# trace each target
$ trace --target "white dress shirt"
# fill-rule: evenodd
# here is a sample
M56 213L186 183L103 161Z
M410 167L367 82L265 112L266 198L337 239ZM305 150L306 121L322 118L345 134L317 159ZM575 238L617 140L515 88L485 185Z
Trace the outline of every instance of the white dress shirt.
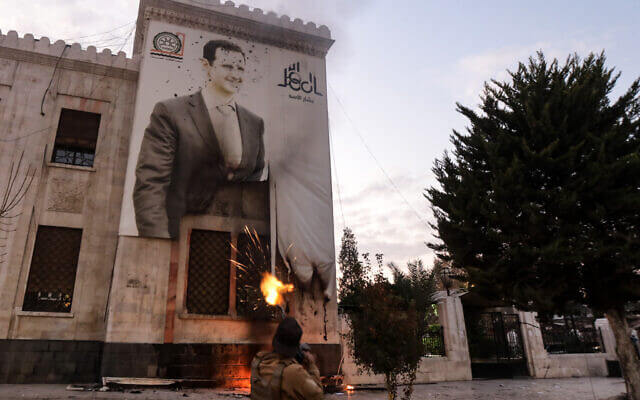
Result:
M210 119L224 159L226 167L233 170L238 168L242 159L242 141L239 123L236 111L235 103L216 104L215 99L210 97L203 91L203 98L209 114Z

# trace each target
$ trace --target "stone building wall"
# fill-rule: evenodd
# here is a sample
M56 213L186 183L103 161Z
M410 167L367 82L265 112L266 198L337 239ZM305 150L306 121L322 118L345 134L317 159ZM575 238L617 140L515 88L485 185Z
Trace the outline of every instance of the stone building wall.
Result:
M449 381L472 380L471 367L462 304L459 296L447 296L445 292L438 292L437 297L439 322L443 328L443 337L445 348L445 356L425 357L421 361L416 374L416 384L422 384ZM343 358L342 370L345 384L365 386L385 386L385 376L360 371L350 354L347 345L343 342ZM342 318L341 331L344 335L349 328L346 318Z
M248 383L249 362L260 348L269 347L277 322L260 322L234 315L201 315L188 313L186 303L189 257L189 232L193 229L228 232L235 238L247 224L261 235L270 236L275 232L269 216L274 212L270 187L257 188L247 185L239 189L230 189L217 194L213 205L206 216L187 216L182 219L179 240L173 240L121 236L118 246L107 323L103 370L119 377L122 373L119 361L123 356L138 361L127 374L148 377L172 377L177 371L194 379ZM141 0L134 45L134 54L142 53L149 23L155 20L199 30L226 34L230 37L263 43L312 55L323 59L332 41L327 27L290 19L243 6L236 7L233 3L159 0ZM325 305L319 280L309 292L297 292L290 297L289 313L299 320L304 331L303 341L310 343L319 356L321 372L335 375L340 356L340 341L337 329L337 305L335 296Z
M27 173L33 179L24 197L10 213L14 217L1 219L3 230L0 235L4 257L0 258L0 341L5 341L0 348L14 353L17 348L29 354L20 372L3 370L0 382L21 379L39 373L34 369L37 364L41 375L49 375L49 380L74 373L73 353L79 348L74 344L66 347L58 343L51 346L64 350L65 372L51 375L44 366L56 351L42 341L68 341L95 343L104 341L107 302L118 238L117 233L124 176L138 71L138 62L125 56L123 52L113 55L108 49L98 54L93 46L84 50L77 44L68 45L62 41L52 43L45 37L38 39L29 34L21 38L14 30L0 36L0 191L5 192L11 178L11 165L15 167L22 154L22 164L17 176L19 183ZM83 229L71 309L70 313L29 312L22 309L36 233L41 225ZM99 113L101 117L93 168L52 163L52 151L62 108Z
M221 230L236 235L248 224L265 236L274 233L269 218L271 204L268 187L249 187L219 193L207 217L184 217L179 241L118 236L118 230L140 64L140 53L149 19L154 18L195 28L224 33L324 58L332 42L328 28L242 6L230 2L205 5L201 2L161 0L141 0L132 59L121 52L114 56L108 49L98 54L94 48L34 37L30 33L21 38L13 30L0 37L0 195L12 179L11 169L23 155L16 181L33 180L9 219L0 220L0 371L0 383L96 381L100 376L122 376L192 378L219 384L246 380L249 362L257 350L269 344L276 322L256 322L232 316L205 316L187 314L185 305L189 241L188 232L192 229ZM23 305L39 226L83 229L70 312L23 311ZM326 374L335 373L340 355L336 298L325 304L319 282L315 282L311 290L291 295L289 312L300 320L307 340L318 354L321 371ZM101 114L93 167L84 167L51 162L62 108Z
M595 326L600 331L605 351L598 353L549 354L545 349L541 330L535 312L518 312L522 325L522 335L524 343L529 373L534 378L559 378L578 377L599 376L603 377L611 375L608 366L608 361L618 362L615 352L615 339L606 319L596 319Z

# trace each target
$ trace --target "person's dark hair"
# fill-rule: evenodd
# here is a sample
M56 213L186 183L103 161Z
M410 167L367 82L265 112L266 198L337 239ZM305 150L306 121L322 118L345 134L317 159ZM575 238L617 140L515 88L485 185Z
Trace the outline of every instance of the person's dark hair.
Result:
M246 62L246 57L242 49L237 45L228 41L222 40L211 40L204 45L203 50L203 58L207 59L210 65L212 64L215 59L216 50L220 48L221 49L228 51L238 52L242 54Z

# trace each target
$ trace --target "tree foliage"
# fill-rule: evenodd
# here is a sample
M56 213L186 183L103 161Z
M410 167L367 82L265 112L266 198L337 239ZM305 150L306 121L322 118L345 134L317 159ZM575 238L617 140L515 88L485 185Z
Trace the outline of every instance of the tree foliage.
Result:
M432 298L436 288L435 274L425 269L420 260L407 264L408 273L403 271L392 263L387 266L391 269L392 279L387 279L382 272L382 254L376 254L377 270L375 275L371 274L371 265L368 254L363 254L361 261L357 248L355 237L349 229L345 229L339 258L342 275L340 282L340 304L348 318L350 329L345 338L348 343L353 358L359 367L375 374L384 374L390 400L396 399L397 388L400 383L406 384L403 397L408 400L411 396L419 362L426 353L426 347L423 338L429 328L428 315L432 308Z
M549 63L541 52L525 63L521 63L506 82L492 81L485 86L478 111L458 104L457 110L469 120L470 125L465 134L454 132L451 138L454 149L435 162L434 170L439 186L428 189L426 196L431 202L440 242L430 244L442 258L467 271L474 290L481 291L485 297L501 299L525 309L562 313L567 304L584 304L609 316L619 312L624 316L624 304L640 299L640 120L639 81L635 81L625 93L614 101L609 99L620 74L605 66L605 56L592 54L583 60L576 55L570 56L562 66L556 59Z

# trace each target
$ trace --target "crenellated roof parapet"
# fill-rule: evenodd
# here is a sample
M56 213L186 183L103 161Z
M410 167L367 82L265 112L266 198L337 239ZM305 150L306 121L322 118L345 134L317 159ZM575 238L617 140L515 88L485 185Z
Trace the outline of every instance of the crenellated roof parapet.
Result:
M231 0L222 3L218 0L141 0L140 5L134 47L134 55L141 51L147 21L154 19L191 27L234 36L309 54L324 57L333 43L330 30L326 25L317 26L312 22L305 22L298 18L293 20L287 15L280 16L273 12L265 12L259 8L250 9L246 4L237 6Z
M4 58L45 65L57 66L58 68L74 70L129 80L137 80L139 68L139 61L137 57L127 58L125 52L121 51L113 55L110 49L105 49L100 52L92 45L83 50L79 43L68 44L60 39L51 44L49 37L34 38L34 35L29 33L20 38L17 32L13 30L4 35L0 30L0 58Z
M180 2L218 11L239 17L248 19L267 24L274 25L315 36L331 39L331 34L329 28L324 25L318 26L313 22L305 22L298 18L293 20L287 15L278 16L275 12L265 12L259 8L250 9L250 7L243 4L237 5L232 1L221 2L220 0L176 0Z

